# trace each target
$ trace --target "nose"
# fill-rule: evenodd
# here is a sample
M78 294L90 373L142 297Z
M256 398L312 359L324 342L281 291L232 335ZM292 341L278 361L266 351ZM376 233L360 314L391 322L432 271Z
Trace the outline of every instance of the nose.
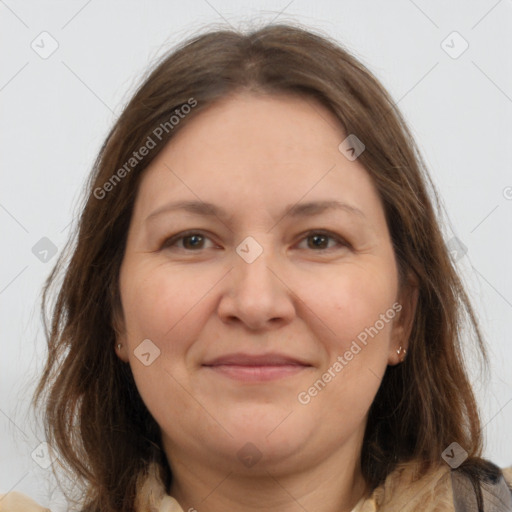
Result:
M278 264L277 257L272 257L271 250L264 250L254 261L246 260L237 253L233 254L233 268L224 281L224 289L218 307L218 315L225 323L241 323L251 330L267 330L282 326L291 321L295 314L294 300L291 283L287 283L281 265Z

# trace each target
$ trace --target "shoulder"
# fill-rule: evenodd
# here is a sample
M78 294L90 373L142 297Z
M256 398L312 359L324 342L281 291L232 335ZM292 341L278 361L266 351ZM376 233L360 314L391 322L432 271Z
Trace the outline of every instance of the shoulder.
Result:
M480 460L476 463L470 463L453 470L446 463L435 467L421 475L419 463L402 464L390 473L383 484L376 488L358 510L358 512L389 512L399 510L403 512L475 512L481 510L487 512L512 512L512 467L502 469L487 460Z
M52 512L47 508L41 506L29 497L16 491L12 491L6 494L0 494L0 512Z
M462 467L456 471L451 472L452 486L455 508L462 511L481 510L495 512L512 512L512 467L501 469L490 461L483 460L477 467Z

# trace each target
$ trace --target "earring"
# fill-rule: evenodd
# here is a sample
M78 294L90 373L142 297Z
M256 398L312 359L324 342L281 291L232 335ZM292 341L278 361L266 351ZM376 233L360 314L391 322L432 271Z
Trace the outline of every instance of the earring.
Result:
M117 346L118 350L121 350L122 344L118 344Z
M402 358L401 358L400 362L403 362L405 358L407 351L407 349L406 349L401 346L396 351L399 356L402 354L403 354Z

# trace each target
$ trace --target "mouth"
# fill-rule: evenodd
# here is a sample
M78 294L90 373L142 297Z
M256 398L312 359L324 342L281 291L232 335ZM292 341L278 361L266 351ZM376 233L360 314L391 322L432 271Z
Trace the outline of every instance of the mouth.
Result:
M216 358L205 363L201 366L217 375L244 382L262 382L276 380L296 375L307 369L312 368L312 365L298 359L284 355L278 354L248 355L250 354L230 354Z

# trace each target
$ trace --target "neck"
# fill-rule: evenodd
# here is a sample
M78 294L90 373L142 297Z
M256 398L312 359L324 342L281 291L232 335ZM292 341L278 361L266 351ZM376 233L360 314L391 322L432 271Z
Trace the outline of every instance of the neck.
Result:
M270 468L260 468L256 471L240 474L228 470L221 474L216 466L204 460L196 463L189 458L174 458L172 466L173 478L170 493L180 504L185 512L225 512L225 510L236 510L242 512L249 512L265 510L269 512L290 512L300 510L314 510L318 512L350 512L368 489L360 469L359 458L347 457L344 463L340 464L340 452L325 458L313 467L309 466L301 470L276 471ZM354 461L347 465L347 460Z

